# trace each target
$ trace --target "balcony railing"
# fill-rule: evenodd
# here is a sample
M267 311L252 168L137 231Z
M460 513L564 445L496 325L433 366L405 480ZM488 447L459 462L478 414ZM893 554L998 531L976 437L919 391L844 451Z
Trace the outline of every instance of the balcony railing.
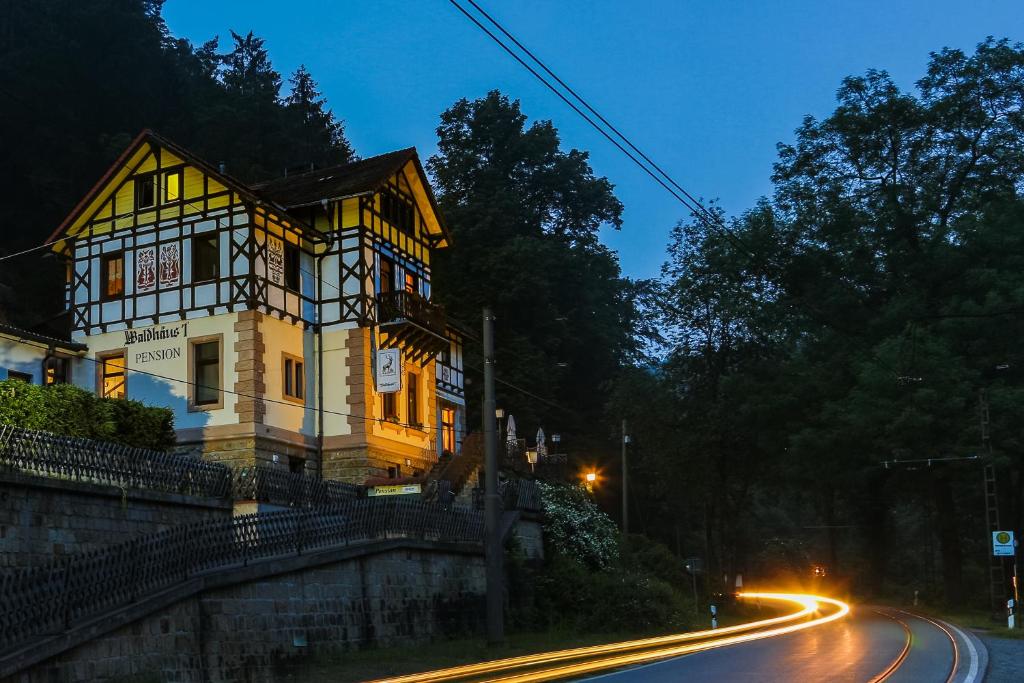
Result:
M419 294L403 291L399 291L379 293L377 298L378 302L379 324L407 322L415 324L441 337L445 337L446 325L446 316L442 306L433 304Z

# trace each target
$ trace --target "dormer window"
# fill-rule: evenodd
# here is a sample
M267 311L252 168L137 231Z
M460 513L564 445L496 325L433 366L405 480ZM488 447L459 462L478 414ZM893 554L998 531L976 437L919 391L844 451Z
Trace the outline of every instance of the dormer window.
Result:
M150 208L156 206L156 182L157 178L156 174L147 174L149 175L137 176L135 180L135 200L137 209Z

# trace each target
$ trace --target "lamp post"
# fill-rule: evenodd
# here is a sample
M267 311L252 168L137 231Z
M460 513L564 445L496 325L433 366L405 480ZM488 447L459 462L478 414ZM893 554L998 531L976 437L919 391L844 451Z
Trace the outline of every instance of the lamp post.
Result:
M539 459L539 451L535 448L527 449L526 454L526 458L531 468L531 473L535 472L535 466Z

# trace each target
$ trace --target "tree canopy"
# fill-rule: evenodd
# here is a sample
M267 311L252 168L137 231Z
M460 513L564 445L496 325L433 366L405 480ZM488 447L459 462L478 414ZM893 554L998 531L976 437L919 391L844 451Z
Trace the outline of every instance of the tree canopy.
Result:
M662 535L682 534L694 550L707 551L715 568L732 573L769 565L807 566L815 557L876 590L912 584L957 603L964 596L964 571L981 572L986 555L980 466L973 460L925 467L883 466L885 461L965 457L983 452L978 416L979 392L986 391L991 407L991 432L1011 526L1021 521L1020 467L1021 405L1019 337L1024 330L1020 189L1024 186L1024 47L989 38L972 54L948 49L932 54L926 74L913 92L902 91L883 70L845 79L837 92L838 108L826 120L804 119L792 143L779 145L774 196L723 227L692 219L676 227L660 283L660 318L670 341L655 372L632 372L622 379L611 403L616 413L632 408L639 423L640 470L665 477L691 495L673 498L656 476L643 477L642 515ZM987 587L974 584L975 597Z

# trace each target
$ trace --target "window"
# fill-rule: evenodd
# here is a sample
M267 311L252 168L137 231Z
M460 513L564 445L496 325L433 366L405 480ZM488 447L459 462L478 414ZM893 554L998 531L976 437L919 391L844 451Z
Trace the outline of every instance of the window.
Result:
M31 385L32 382L32 375L27 373L20 372L11 370L7 370L7 379L12 380L21 381Z
M124 296L124 252L106 253L101 258L101 300L108 301Z
M223 407L221 375L222 336L218 335L190 340L189 352L190 380L189 393L190 397L189 410L211 410Z
M201 282L217 279L219 271L219 242L217 234L208 234L195 237L192 241L192 276L193 282Z
M393 192L386 191L381 193L381 215L384 220L405 233L412 235L415 218L415 212L412 204L408 202Z
M395 422L399 421L397 405L397 393L382 393L383 419Z
M284 354L283 359L283 393L285 398L293 401L304 402L305 398L304 373L304 363L302 359L288 354Z
M170 171L163 174L163 202L168 203L177 201L181 198L182 176L182 170L178 170Z
M147 174L149 175L137 176L135 180L135 195L136 209L150 208L156 205L156 174Z
M454 454L456 450L455 417L456 413L454 407L447 405L443 405L441 409L441 425L442 451Z
M394 268L392 263L388 258L381 257L380 266L380 286L379 291L382 293L387 293L393 291L394 275Z
M100 357L100 394L102 398L125 398L127 394L126 389L126 375L125 352L121 352Z
M48 386L67 383L69 378L69 362L67 358L52 356L48 356L43 363L43 383Z
M300 268L300 249L295 245L286 242L285 247L284 279L286 288L295 292L300 292L301 285Z
M415 273L406 270L404 276L404 287L405 291L413 294L417 293L417 277Z
M409 372L407 376L407 422L412 425L420 425L419 413L418 376L414 373Z
M387 470L389 479L394 479L401 478L401 465L396 464L394 465L388 466Z
M289 471L292 473L300 473L304 472L305 466L305 458L289 456L288 462L289 466Z

